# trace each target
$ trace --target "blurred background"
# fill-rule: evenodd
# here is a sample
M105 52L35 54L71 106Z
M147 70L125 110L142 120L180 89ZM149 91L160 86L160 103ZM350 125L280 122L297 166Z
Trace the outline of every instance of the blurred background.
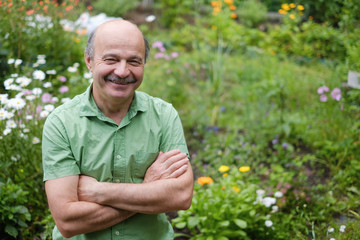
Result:
M41 137L44 121L54 108L85 90L93 80L82 59L88 34L98 25L112 18L128 19L138 25L150 42L151 48L150 58L145 68L145 75L141 90L172 103L178 111L182 120L196 179L192 206L189 210L167 213L176 233L176 239L337 239L360 239L360 185L359 175L360 137L360 0L299 1L265 0L145 0L139 1L111 0L64 0L50 1L0 0L0 239L50 239L54 223L49 212L42 179L41 152Z

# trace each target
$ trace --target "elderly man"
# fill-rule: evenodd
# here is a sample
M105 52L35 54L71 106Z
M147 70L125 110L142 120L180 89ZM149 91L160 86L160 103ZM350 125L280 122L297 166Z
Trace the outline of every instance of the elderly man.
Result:
M173 230L164 212L190 208L193 189L193 174L188 158L188 152L179 116L172 105L139 91L134 91L142 84L145 63L149 50L148 43L138 28L133 24L124 20L112 20L101 25L90 35L85 52L85 59L87 66L92 73L94 81L85 92L59 107L47 118L43 132L43 161L45 188L51 212L56 224L53 233L53 240L69 238L74 239L97 239L101 240L116 239L152 239L156 240L173 239Z

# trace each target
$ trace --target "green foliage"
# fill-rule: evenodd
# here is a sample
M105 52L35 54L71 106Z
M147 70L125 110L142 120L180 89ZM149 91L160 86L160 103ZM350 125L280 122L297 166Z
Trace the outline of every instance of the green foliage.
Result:
M240 5L237 12L240 22L244 24L245 26L250 27L258 27L267 17L267 10L266 5L257 0L247 0L245 1L240 3Z
M272 227L274 215L276 211L271 212L271 206L276 210L278 207L269 202L276 202L276 198L266 197L265 199L261 193L257 193L258 186L246 180L249 173L243 173L235 168L223 177L219 176L215 180L216 182L205 185L199 180L195 185L193 201L191 208L186 211L179 211L179 216L172 221L174 226L181 229L185 227L191 231L191 239L263 239L267 238L272 239L282 239Z
M117 0L97 0L92 3L94 8L94 11L98 13L104 13L108 16L118 17L122 17L129 11L136 8L138 5L138 1Z
M22 230L27 227L26 222L30 220L31 217L27 207L25 205L27 202L27 198L28 192L23 190L19 185L12 183L10 179L5 182L0 181L0 201L1 205L0 212L0 227L1 225L0 233L6 233L13 237L17 237Z
M76 5L70 1L62 1L63 5L59 5L54 2L44 3L44 2L33 4L29 1L22 1L18 0L8 4L5 1L0 8L0 22L2 26L0 30L0 36L1 48L5 50L7 58L13 58L22 59L24 65L32 62L37 55L44 54L48 56L48 65L59 70L70 63L82 58L83 54L82 45L80 45L81 37L74 32L66 31L61 23L62 17L71 18L83 9L81 5Z

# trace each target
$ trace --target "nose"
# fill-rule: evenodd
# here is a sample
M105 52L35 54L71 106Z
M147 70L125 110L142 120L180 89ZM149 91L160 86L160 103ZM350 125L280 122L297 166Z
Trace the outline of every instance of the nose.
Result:
M115 74L120 77L123 78L127 77L130 73L129 69L128 68L127 62L126 60L122 60L116 64L116 67L114 71Z

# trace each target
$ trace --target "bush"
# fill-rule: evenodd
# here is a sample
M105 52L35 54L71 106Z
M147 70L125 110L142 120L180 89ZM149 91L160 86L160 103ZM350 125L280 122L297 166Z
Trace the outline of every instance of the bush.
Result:
M186 227L191 233L190 239L202 240L209 239L281 239L280 235L273 229L273 215L275 215L279 208L276 204L277 198L266 195L264 190L259 189L258 185L252 183L247 179L249 176L247 172L250 168L246 166L229 170L229 167L223 165L219 169L223 176L217 176L215 182L209 177L200 177L195 185L193 201L191 208L186 211L179 211L179 216L172 221L173 225L177 228L182 229ZM283 194L278 192L274 195L282 198Z
M240 22L244 24L245 26L250 27L258 27L267 17L267 9L265 5L259 1L257 0L247 0L243 2L242 2L239 7L237 12Z
M117 0L97 0L92 3L94 8L94 11L98 13L104 13L108 16L119 17L123 17L125 13L126 13L130 10L135 9L138 5L138 1Z
M4 236L3 234L5 233L15 238L18 237L19 233L27 226L26 222L30 220L30 214L27 207L25 205L27 202L27 198L28 192L23 190L20 186L15 184L9 179L6 183L0 181L0 201L1 205L0 212L0 237Z

